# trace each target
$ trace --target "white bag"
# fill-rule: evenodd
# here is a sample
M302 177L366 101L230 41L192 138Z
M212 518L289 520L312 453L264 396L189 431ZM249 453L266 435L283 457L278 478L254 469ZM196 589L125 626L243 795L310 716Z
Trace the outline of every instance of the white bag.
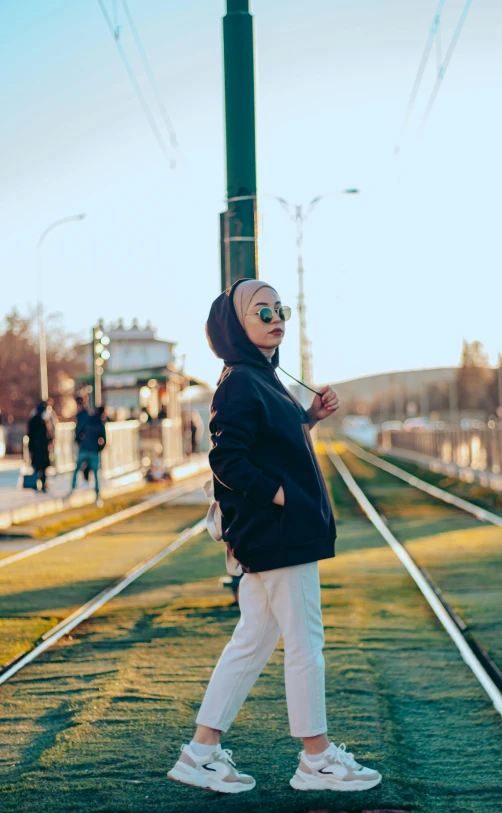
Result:
M207 516L207 528L210 535L215 541L220 541L223 539L222 528L222 514L219 504L214 498L214 483L212 479L204 484L203 489L206 496L210 502L210 506ZM241 576L243 572L240 564L235 558L227 547L226 550L226 567L228 575L237 576Z

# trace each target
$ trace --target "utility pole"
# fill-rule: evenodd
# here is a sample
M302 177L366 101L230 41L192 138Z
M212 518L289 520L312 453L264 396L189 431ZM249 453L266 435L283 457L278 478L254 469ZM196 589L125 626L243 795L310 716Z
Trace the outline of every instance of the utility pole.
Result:
M459 416L458 389L458 381L456 371L455 372L455 377L450 381L449 386L449 419L451 424L458 422Z
M499 418L502 418L502 353L499 353L498 356L497 383L498 387L498 405L497 414Z
M227 12L223 20L226 156L227 192L227 209L220 217L221 263L221 285L222 291L241 278L258 278L257 243L257 200L255 122L255 86L254 63L253 19L249 11L249 0L227 0Z

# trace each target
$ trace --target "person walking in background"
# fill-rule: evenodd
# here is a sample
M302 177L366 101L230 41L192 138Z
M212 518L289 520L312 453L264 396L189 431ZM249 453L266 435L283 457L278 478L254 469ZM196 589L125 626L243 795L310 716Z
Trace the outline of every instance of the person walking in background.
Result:
M106 420L105 407L102 406L97 409L93 415L89 417L83 424L78 434L77 442L79 448L76 465L73 475L71 490L69 496L71 495L76 486L78 472L82 466L87 465L94 475L96 498L96 503L100 508L103 504L100 495L99 478L98 474L100 458L100 455L106 444L106 432L104 422Z
M78 396L76 399L77 411L75 419L76 423L75 434L75 440L78 450L80 450L81 443L79 437L84 425L90 417L86 402L82 396ZM85 482L89 481L90 468L88 463L83 463L82 470Z
M197 410L191 410L190 417L191 448L191 453L196 454L200 453L200 442L204 433L204 425L201 416Z
M311 442L310 429L339 409L339 398L329 386L321 388L306 411L284 386L275 371L290 309L282 305L278 293L270 286L258 280L241 280L214 300L205 329L212 349L225 365L212 401L210 427L212 443L209 459L214 478L214 497L221 511L222 538L244 572L239 591L241 617L212 674L196 719L197 728L190 744L181 746L181 755L167 776L181 783L226 793L237 793L254 789L255 779L236 770L231 751L220 747L221 732L226 732L283 634L286 696L291 736L304 740L299 765L289 784L297 790L351 791L372 788L382 780L378 771L361 766L344 745L331 744L327 735L323 646L324 642L318 561L333 557L336 528L327 489ZM262 744L270 765L275 761L264 730Z
M54 438L47 414L47 406L46 402L40 402L36 408L34 413L29 420L27 429L28 439L28 448L33 469L37 473L41 486L42 493L47 491L47 470L51 464L50 455Z

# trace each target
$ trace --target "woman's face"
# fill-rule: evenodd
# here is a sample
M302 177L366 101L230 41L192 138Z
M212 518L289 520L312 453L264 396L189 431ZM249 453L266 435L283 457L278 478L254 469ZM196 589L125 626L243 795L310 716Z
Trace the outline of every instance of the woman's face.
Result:
M285 329L285 322L280 319L275 309L280 307L281 303L279 296L275 290L267 287L264 287L257 291L245 315L244 326L249 339L259 348L268 349L274 349L281 344L284 337ZM257 312L264 307L268 307L274 310L272 321L267 324L263 322Z

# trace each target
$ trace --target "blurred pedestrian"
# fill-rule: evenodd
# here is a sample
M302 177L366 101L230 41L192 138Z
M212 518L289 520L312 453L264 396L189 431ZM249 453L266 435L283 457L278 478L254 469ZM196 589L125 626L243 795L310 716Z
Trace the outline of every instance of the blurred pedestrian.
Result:
M81 396L76 397L77 410L76 417L75 440L78 450L80 450L81 442L79 439L79 435L90 416L85 399ZM90 468L87 462L82 465L82 471L85 481L89 482Z
M191 449L191 454L196 454L200 453L200 442L204 432L204 425L201 416L197 410L192 410L190 416Z
M47 470L51 464L50 454L52 450L52 445L54 437L47 412L47 405L44 400L37 405L35 412L29 420L27 429L28 439L28 448L31 460L32 466L37 475L41 485L42 492L47 492Z
M94 412L82 426L78 436L79 450L76 465L74 470L70 495L76 486L78 472L83 465L87 464L94 475L96 499L96 503L100 508L103 504L100 495L100 490L98 473L100 460L100 455L106 444L106 432L104 422L106 419L105 407L101 406Z

